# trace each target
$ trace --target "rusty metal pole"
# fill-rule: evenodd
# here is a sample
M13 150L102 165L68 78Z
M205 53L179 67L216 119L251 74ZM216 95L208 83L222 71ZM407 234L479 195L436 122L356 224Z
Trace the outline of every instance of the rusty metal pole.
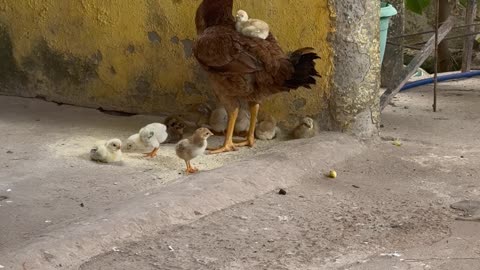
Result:
M475 26L470 26L465 29L465 35L467 35L465 38L463 47L462 68L462 72L467 72L471 70L472 55L473 53L474 37L472 33L475 31ZM469 25L473 24L477 13L477 0L468 0L466 12L466 19L465 24Z
M438 40L439 19L439 0L435 0L435 36L434 57L434 87L433 92L434 96L433 103L433 111L436 112L437 110L437 95L438 75L438 56L439 58L438 51L439 47Z

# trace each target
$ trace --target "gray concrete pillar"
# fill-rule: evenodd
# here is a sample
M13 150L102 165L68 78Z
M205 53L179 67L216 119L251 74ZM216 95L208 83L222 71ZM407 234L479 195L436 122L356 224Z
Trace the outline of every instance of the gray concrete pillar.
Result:
M335 24L336 31L332 35L333 47L335 51L334 62L334 74L332 82L332 94L329 101L329 112L332 120L331 125L334 130L338 130L364 137L369 137L377 134L380 114L379 109L380 62L379 47L379 29L380 1L376 0L348 0L336 1L332 0L331 4L334 8L336 13Z

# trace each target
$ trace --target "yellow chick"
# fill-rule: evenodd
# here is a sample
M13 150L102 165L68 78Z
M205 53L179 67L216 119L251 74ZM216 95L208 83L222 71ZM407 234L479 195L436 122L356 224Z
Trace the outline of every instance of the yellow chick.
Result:
M243 35L246 36L258 38L265 39L269 36L269 25L265 22L261 20L255 19L249 19L248 13L243 10L238 10L236 17L236 30Z
M118 162L122 160L122 152L121 150L122 144L121 140L117 139L113 139L106 141L97 141L90 151L90 158L94 161L106 163Z
M293 137L296 139L310 138L315 136L317 132L315 124L313 119L309 117L304 117L301 121L299 125L294 129L293 133Z
M185 161L186 165L186 170L187 174L195 173L199 170L191 165L191 161L199 155L203 155L208 145L207 139L214 134L208 129L206 128L198 128L191 137L182 140L178 142L175 148L177 156Z
M270 140L274 139L278 130L277 123L276 119L273 116L269 115L267 117L258 124L255 131L255 135L257 139L264 140Z

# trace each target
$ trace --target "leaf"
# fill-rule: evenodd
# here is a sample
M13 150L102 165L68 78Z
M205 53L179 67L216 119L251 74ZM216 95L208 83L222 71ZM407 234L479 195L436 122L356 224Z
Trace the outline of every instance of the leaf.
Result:
M418 14L422 14L424 9L430 4L430 0L406 0L405 3L407 9L414 12Z

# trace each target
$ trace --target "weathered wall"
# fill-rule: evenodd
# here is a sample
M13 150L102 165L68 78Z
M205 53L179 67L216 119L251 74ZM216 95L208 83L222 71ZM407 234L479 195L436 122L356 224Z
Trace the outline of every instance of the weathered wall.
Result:
M379 30L380 0L367 0L363 1L353 0L332 1L332 5L336 8L336 31L332 36L333 47L335 48L334 67L334 75L331 88L332 96L329 103L329 110L332 121L331 125L335 129L366 137L376 134L380 115L379 106L380 61L379 48Z
M137 0L78 0L74 1L56 0L0 0L0 93L42 97L59 102L131 112L156 113L182 111L212 98L207 81L192 56L192 41L195 37L194 14L200 0ZM259 0L253 1L236 1L236 6L247 10L254 17L263 18L270 22L273 31L285 49L290 50L305 46L315 47L322 56L318 66L323 78L314 90L300 90L274 97L263 107L285 120L289 115L315 114L325 106L324 97L328 92L332 69L332 51L327 38L332 29L330 22L330 11L326 0Z

